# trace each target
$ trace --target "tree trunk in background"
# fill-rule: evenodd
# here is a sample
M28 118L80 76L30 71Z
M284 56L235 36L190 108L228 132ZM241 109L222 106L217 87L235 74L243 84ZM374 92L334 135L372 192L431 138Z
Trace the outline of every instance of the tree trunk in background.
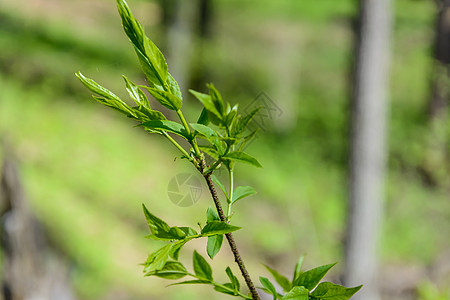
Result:
M449 68L450 62L450 0L439 0L436 1L438 8L438 13L436 21L434 53L435 63L433 76L431 86L431 95L429 103L429 115L431 120L446 114L447 108L449 106L450 96L449 78L450 72Z
M39 223L30 211L16 166L8 155L3 162L0 189L0 216L2 264L2 272L1 276L2 288L0 299L9 300L39 299L54 300L71 300L75 299L69 280L68 271L60 254L51 248Z
M193 2L180 0L161 0L160 3L163 13L163 25L166 38L165 47L168 63L172 74L178 82L183 93L186 93L188 86L195 89L204 88L205 78L205 69L203 59L203 41L211 37L211 26L213 5L211 0L197 0Z
M380 299L377 280L377 250L384 194L384 181L386 154L386 128L388 96L388 83L391 23L391 13L390 0L360 0L360 19L357 43L354 85L352 104L349 193L349 209L347 229L345 277L345 284L351 286L364 284L363 288L353 299L376 300Z
M212 0L198 0L198 15L196 25L196 33L195 46L193 60L193 64L191 70L191 77L189 83L190 88L197 90L205 90L205 84L212 81L209 72L209 68L205 59L207 56L208 46L207 44L212 37L212 31L213 15L214 9Z

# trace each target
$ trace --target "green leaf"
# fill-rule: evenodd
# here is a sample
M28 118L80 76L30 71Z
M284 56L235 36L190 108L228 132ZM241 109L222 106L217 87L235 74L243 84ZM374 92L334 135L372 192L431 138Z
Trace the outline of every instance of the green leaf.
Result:
M193 258L193 263L194 271L197 277L208 280L212 281L213 279L212 274L212 270L210 266L206 260L196 251L194 251Z
M204 227L203 228L201 234L204 236L210 236L220 234L224 234L232 232L241 229L241 227L234 226L222 221L214 221L212 222L208 222L206 226Z
M146 96L139 87L129 80L126 76L122 75L126 85L126 88L130 96L135 102L139 107L144 107L148 109L149 110L151 110L150 104Z
M182 99L182 96L180 88L178 84L171 74L169 73L168 72L167 82L169 89L172 94L180 99Z
M237 115L238 109L238 105L233 106L232 110L231 107L230 109L228 102L227 105L227 114L224 116L223 121L224 125L230 127L234 120Z
M137 107L133 107L134 112L138 115L140 120L144 122L146 121L157 120L166 120L166 118L161 112L154 110L149 109L143 106L139 106Z
M76 75L84 86L86 86L90 91L102 97L94 97L97 101L105 105L115 109L119 111L128 115L130 114L133 115L132 109L124 102L120 98L110 91L97 83L93 80L82 75L81 72L77 72Z
M208 141L213 145L218 152L219 154L224 153L225 149L225 148L220 139L218 133L209 127L206 126L201 124L191 123L190 124L196 131L205 136Z
M182 239L184 240L180 240L172 244L171 250L170 251L169 256L175 260L178 260L181 249L189 240L190 239Z
M151 254L150 254L148 258L144 265L145 266L144 271L146 273L154 271L161 270L162 269L169 258L169 257L173 244L168 244L163 247Z
M213 84L208 84L207 86L209 89L209 94L214 105L216 109L220 116L224 116L225 111L224 110L224 102L221 95L220 94Z
M240 291L240 285L239 281L235 275L233 273L230 267L227 267L226 269L226 273L230 280L231 284L232 285L234 290L238 292Z
M218 286L217 285L213 288L218 292L230 295L236 295L236 292L235 292L232 284L230 283L226 283L222 285L226 287L229 289L222 288L224 287Z
M266 265L264 265L268 271L269 271L276 281L283 289L286 292L290 291L292 287L291 284L291 282L284 276L280 274L275 270L271 268Z
M206 217L207 215L207 222L220 221L220 219L218 215L214 209L210 206L209 206L207 210Z
M258 127L257 129L253 131L247 135L242 138L238 149L240 152L243 149L246 144L247 144L256 137L256 133L260 130L259 129Z
M125 104L127 106L123 106L120 102L118 102L101 97L98 97L93 95L92 97L98 102L104 105L114 109L128 116L129 117L135 118L137 117L134 111L129 107Z
M239 120L235 128L235 130L234 135L238 135L242 133L247 127L249 123L259 111L262 107L257 107L248 114L240 119Z
M215 235L211 236L208 236L207 243L207 253L210 258L213 259L218 252L220 251L223 241L223 235Z
M144 29L134 17L126 2L123 0L117 0L117 4L120 16L121 16L123 27L126 34L129 38L133 45L137 54L143 70L148 80L150 85L164 87L166 79L168 76L168 69L167 64L160 50L153 43L149 38L145 36Z
M256 159L244 152L239 152L235 151L237 152L231 152L223 156L223 158L226 158L235 160L248 163L254 166L259 167L261 168L262 166L261 165Z
M145 276L156 276L161 278L170 279L179 279L187 275L187 271L183 264L179 262L171 261L167 261L161 270L157 270L151 271L146 273Z
M293 281L291 282L295 282L300 275L301 274L301 270L304 260L305 256L303 254L299 259L297 263L296 264L294 272Z
M166 91L159 90L159 89L142 86L146 88L149 92L159 103L167 108L175 111L180 109L182 106L182 100L176 96Z
M295 286L293 289L286 294L285 295L281 300L308 300L309 298L308 293L310 292L305 287L301 286Z
M156 236L163 233L168 233L170 230L170 226L165 222L149 212L145 205L144 204L142 205L144 213L150 230Z
M186 233L184 231L177 227L171 227L168 233L168 234L170 238L179 240L180 239L184 239L186 237Z
M352 297L355 293L361 289L362 285L355 287L351 288L347 288L330 282L322 282L317 287L311 294L314 298L319 299L342 300L346 300Z
M210 123L207 110L204 108L203 108L201 113L197 121L197 123L203 125L207 126Z
M226 197L228 201L229 197L228 194L224 185L215 175L211 175L211 178L214 183L220 188Z
M257 193L251 186L240 186L236 188L233 193L233 198L230 203L234 203L243 198Z
M213 158L217 160L218 158L219 160L219 154L218 154L216 149L212 146L208 145L199 145L200 150L204 152Z
M185 232L186 236L188 237L196 235L198 235L197 231L190 227L177 227L184 232Z
M260 276L259 279L261 283L266 289L270 291L270 292L273 296L273 300L276 300L277 298L277 292L275 288L271 282L265 277Z
M151 120L153 121L148 121L141 124L141 126L143 126L151 129L162 130L168 131L178 135L188 140L190 139L190 137L183 126L183 125L180 124L172 121L166 120Z
M318 267L307 271L300 274L297 279L293 282L293 286L303 286L309 290L312 290L320 281L325 275L336 263L332 264L330 264Z
M193 95L201 102L208 113L208 116L211 122L216 125L220 125L221 121L221 115L217 110L212 100L210 95L204 94L193 90L189 90L189 92Z
M167 286L170 286L178 285L193 284L210 284L211 282L207 280L187 280L189 281L185 281L174 283Z
M211 236L208 236L207 243L207 253L210 258L213 259L216 254L220 251L223 241L223 235L215 235ZM215 211L210 207L208 207L207 214L207 222L220 221L219 217Z

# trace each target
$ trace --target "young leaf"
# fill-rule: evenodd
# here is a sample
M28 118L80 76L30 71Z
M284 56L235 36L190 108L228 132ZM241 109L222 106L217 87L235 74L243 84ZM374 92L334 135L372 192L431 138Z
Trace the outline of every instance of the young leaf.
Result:
M210 205L207 210L206 217L207 215L207 222L220 221L220 219L218 215Z
M203 125L207 126L210 123L207 110L204 108L203 108L201 113L197 121L197 123Z
M136 106L138 107L133 107L134 112L139 116L139 120L142 121L161 120L166 120L166 118L161 112L154 110L149 109L143 106Z
M283 289L286 292L290 291L292 287L291 284L291 282L284 276L280 274L275 270L265 265L266 269L269 271L276 281Z
M257 193L252 187L248 186L240 186L236 188L233 193L233 198L230 203L234 203L243 198Z
M123 27L126 34L132 43L138 56L141 65L150 85L165 87L165 82L168 76L168 67L163 55L157 47L145 36L144 29L134 17L126 2L123 0L117 0L117 4L120 16L121 16Z
M169 87L169 90L172 94L180 99L182 99L182 96L180 88L178 84L171 74L169 72L167 78L167 83Z
M146 273L145 276L156 276L161 278L170 279L179 279L187 275L187 271L183 264L179 262L171 261L167 261L161 270L157 270L151 271Z
M169 256L175 260L178 260L181 249L189 240L190 239L184 239L173 243L170 251Z
M115 109L123 113L128 114L133 114L132 109L124 102L120 98L110 91L97 83L93 80L84 76L80 71L75 74L77 76L83 85L93 92L101 97L94 97L97 101L105 105Z
M211 178L214 183L221 189L228 201L229 197L228 194L224 185L215 175L211 175Z
M193 284L210 284L211 282L207 280L187 280L189 281L185 281L174 283L167 286L170 286L178 285Z
M207 253L210 258L213 259L216 254L220 251L221 246L223 242L223 235L214 235L212 236L208 236L207 245ZM220 221L219 217L215 211L210 207L208 207L207 214L207 222Z
M171 237L171 239L178 239L176 240L184 239L186 236L186 232L177 227L171 227L168 233L169 237Z
M166 120L151 120L153 121L148 121L141 124L141 126L152 129L157 130L163 130L174 133L188 140L190 139L190 137L183 126L180 124L172 121Z
M149 110L151 109L150 104L146 96L139 87L129 80L126 76L122 75L126 85L126 88L130 96L135 102L139 107L144 107L148 109Z
M309 298L309 294L308 296L309 290L302 286L294 286L293 289L286 294L285 295L281 300L308 300Z
M210 266L206 260L196 251L194 251L193 258L193 263L194 271L197 277L208 280L213 281L212 270Z
M235 128L235 130L234 135L238 135L242 133L247 127L249 123L253 118L259 111L262 107L257 107L248 114L240 119L239 120Z
M168 233L170 229L170 226L162 220L150 213L144 204L143 205L143 209L150 231L155 235L157 235L163 233Z
M109 100L105 98L101 97L98 97L93 95L92 97L98 102L102 104L118 111L128 116L129 117L136 118L137 116L135 112L127 105L122 105L122 103L113 100Z
M277 292L275 288L271 282L265 277L260 276L259 279L261 283L273 296L273 300L276 300L277 298Z
M209 94L214 105L220 116L223 116L225 112L224 109L224 102L221 95L220 94L213 84L208 84L210 85L207 85L209 89Z
M317 287L311 294L315 299L346 300L352 297L362 286L362 285L355 287L351 288L347 288L330 282L321 282Z
M293 282L293 286L302 286L310 290L317 286L317 285L320 281L325 275L336 263L332 264L330 264L318 267L307 271L300 274L297 279Z
M254 158L246 153L242 152L236 152L231 152L223 156L223 158L226 158L235 160L248 163L257 167L262 168L262 165Z
M223 241L223 235L219 234L221 235L218 235L208 236L207 243L207 253L210 258L213 259L218 252L220 251Z
M230 280L232 286L235 291L239 292L240 290L240 285L239 281L235 275L233 273L230 267L227 267L226 269L226 273Z
M193 95L201 102L208 113L208 116L211 122L215 125L220 125L221 121L221 115L217 110L212 100L210 95L204 94L193 90L189 90L189 92Z
M295 267L293 279L292 283L293 282L295 282L300 275L301 274L301 270L305 256L303 254L299 259Z
M144 86L149 92L159 103L167 108L175 111L180 109L182 106L182 100L176 96L168 92L160 90L159 89L146 87Z
M253 131L247 135L242 138L239 146L238 151L242 151L246 145L256 137L256 133L260 130L259 129L258 127L257 129Z
M219 153L224 153L225 149L224 146L219 138L219 136L217 132L210 128L202 124L190 123L190 124L196 131L205 136L208 141L213 145L218 152Z
M168 244L151 254L149 256L146 261L144 265L145 265L144 272L146 273L154 271L161 270L162 269L169 258L169 257L173 244Z
M232 284L230 283L226 283L222 285L229 289L226 289L220 286L215 285L214 289L219 292L222 293L235 296L236 294L236 292L235 292Z
M206 226L204 227L203 228L201 234L204 236L210 236L220 234L224 234L232 232L241 229L241 227L234 226L222 221L214 221L212 222L208 222Z
M213 146L207 145L199 145L200 150L201 150L213 158L217 160L218 158L219 160L219 155L217 151Z

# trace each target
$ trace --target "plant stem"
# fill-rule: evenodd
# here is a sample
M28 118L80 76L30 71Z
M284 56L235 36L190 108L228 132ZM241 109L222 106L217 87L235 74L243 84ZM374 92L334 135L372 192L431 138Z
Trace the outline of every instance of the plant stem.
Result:
M242 275L252 295L252 300L261 300L246 268L237 248L233 235L230 233L225 234L228 241L230 247L235 259L235 261L238 265ZM226 219L216 191L213 184L210 173L204 175L205 179L214 202L220 219L221 221L226 222Z
M206 279L207 278L198 277L197 275L190 273L185 274L187 275L196 278L200 280L207 281L211 284L215 286L219 287L225 290L227 290L234 293L237 293L238 296L243 298L245 299L249 299L251 300L252 298L245 295L231 288L224 285L218 283L214 281Z
M185 118L181 110L179 109L176 111L178 115L180 120L185 128L189 136L190 135L191 137L191 133L192 133L188 124L187 123ZM199 158L201 158L201 153L199 148L198 147L197 142L195 138L194 139L192 134L192 138L191 143L195 152L196 156Z
M167 132L163 131L162 130L163 135L177 148L178 148L189 161L191 161L193 160L189 154L170 136Z
M232 201L233 197L234 185L234 168L231 164L230 166L229 172L230 186L229 199L228 203L227 220L229 222L231 218ZM230 163L232 164L234 163Z

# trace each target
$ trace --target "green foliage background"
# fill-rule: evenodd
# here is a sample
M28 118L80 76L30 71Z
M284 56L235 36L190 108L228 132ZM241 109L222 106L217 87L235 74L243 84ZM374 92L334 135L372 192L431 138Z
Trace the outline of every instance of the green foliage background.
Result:
M140 204L145 203L153 211L174 225L195 224L209 205L206 190L197 204L187 208L177 207L167 198L167 184L175 174L192 171L185 162L173 161L176 151L166 151L166 142L133 128L129 121L87 99L89 95L72 74L79 69L121 96L125 96L121 73L136 82L142 81L138 64L123 32L113 1L10 1L2 1L0 9L0 134L9 140L21 162L24 182L34 210L73 266L73 278L81 299L141 299L147 297L162 299L215 299L207 287L194 287L181 291L176 287L165 289L163 280L142 278L139 265L154 248L144 237L147 233ZM261 261L286 272L291 272L289 266L301 253L307 253L309 266L342 260L345 216L349 99L349 77L352 54L351 19L356 12L356 2L348 0L295 1L217 0L216 5L214 37L204 45L201 62L208 70L209 78L227 99L244 107L261 91L265 91L284 112L296 111L293 120L284 128L275 126L259 136L249 150L265 167L261 170L239 165L238 184L254 186L259 194L240 203L240 212L234 218L235 224L245 227L236 236L251 273L265 274ZM431 265L449 246L450 226L449 175L444 166L450 164L433 146L449 135L449 124L437 124L438 131L426 123L426 111L432 67L431 48L433 40L434 7L432 1L397 0L393 41L389 171L387 185L386 217L381 249L383 265L394 264L398 270ZM160 17L156 2L129 1L156 43L163 39L158 25ZM438 187L425 186L416 168L424 163L432 169L439 181ZM276 98L276 85L285 80L289 81L291 101ZM214 262L223 270L232 255L223 250ZM277 66L285 66L287 62L286 78L280 78ZM203 243L189 246L205 256ZM186 116L192 120L197 118L196 111ZM339 264L331 275L338 276Z

